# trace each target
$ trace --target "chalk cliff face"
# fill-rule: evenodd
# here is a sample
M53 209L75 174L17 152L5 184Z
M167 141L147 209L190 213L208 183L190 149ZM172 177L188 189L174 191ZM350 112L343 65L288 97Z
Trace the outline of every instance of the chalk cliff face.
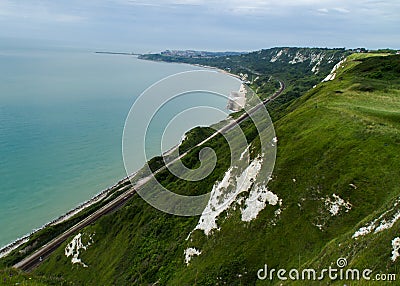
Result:
M212 62L212 66L218 66L225 69L244 72L253 73L261 73L266 74L272 67L274 74L283 67L287 68L291 65L296 65L296 68L315 74L324 74L330 71L332 67L350 53L343 49L302 48L290 47L277 48L265 49L256 52L237 54L239 53L211 53L188 51L166 51L159 54L155 54L141 55L142 58L147 59L169 61L179 61L191 63L195 62L202 63ZM253 68L246 68L250 66Z
M344 57L340 50L332 50L301 48L277 48L279 49L265 50L261 51L262 59L267 60L271 63L282 63L294 65L299 64L309 67L311 72L318 74L320 70L325 68L333 63L336 63Z
M280 79L284 81L287 87L284 95L278 100L280 105L288 102L300 96L305 92L325 79L336 65L352 52L343 49L307 48L284 47L265 49L249 53L238 54L226 53L207 53L188 51L168 51L157 54L152 54L142 55L141 58L151 60L173 62L178 62L216 67L223 70L239 75L245 83L249 84L261 97L269 96L272 92L271 88L276 88L276 79Z
M163 213L148 205L138 196L133 197L124 207L82 230L67 241L46 261L33 274L52 277L78 285L252 285L258 283L272 283L268 279L261 281L257 274L265 266L276 269L322 269L334 266L340 269L372 269L371 280L379 273L397 273L400 253L400 200L399 180L400 174L400 56L381 57L353 54L334 68L335 77L319 84L285 106L271 107L279 119L274 122L276 134L271 143L278 147L275 168L270 176L263 171L264 162L258 137L251 122L246 122L241 126L249 144L231 165L228 144L223 137L216 137L208 146L214 150L218 158L215 170L204 180L197 182L182 181L166 171L157 175L158 180L170 190L190 195L211 192L210 199L203 214L196 217L179 217ZM343 57L339 50L275 48L237 57L252 57L267 66L281 62L288 66L304 65L311 74L326 77ZM181 147L186 150L210 134L208 128L197 128L187 133ZM199 167L199 150L190 153L183 161L190 168ZM245 68L264 76L256 66L248 63ZM272 284L280 284L276 277ZM343 281L333 281L339 285L343 285ZM298 72L303 79L308 76ZM228 192L233 196L226 200Z

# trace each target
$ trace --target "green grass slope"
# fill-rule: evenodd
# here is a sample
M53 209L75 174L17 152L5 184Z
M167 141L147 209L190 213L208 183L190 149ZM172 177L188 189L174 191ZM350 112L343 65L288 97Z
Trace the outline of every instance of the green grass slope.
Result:
M261 213L257 220L248 224L240 222L238 218L227 220L221 227L221 231L212 238L218 242L206 241L207 247L201 247L203 253L186 269L177 275L173 284L177 285L183 280L188 286L196 276L200 285L213 285L219 282L226 282L233 285L263 283L279 284L280 281L257 281L256 272L266 263L272 268L305 268L313 266L320 269L332 265L339 257L347 258L352 267L369 268L379 273L398 273L398 262L391 262L392 248L391 242L399 233L399 223L394 224L392 228L369 237L356 240L350 237L364 224L393 207L394 201L400 194L399 182L400 152L400 57L374 57L358 60L359 55L351 56L337 73L335 80L321 84L288 107L288 114L274 124L279 139L277 159L273 181L267 186L283 200L283 210L279 221L271 224L274 214L268 207ZM351 210L341 206L337 215L332 215L328 210L335 194L350 204ZM388 216L387 220L392 219L396 212L392 210L392 216Z
M273 90L279 88L276 78L284 81L286 85L285 91L273 104L274 108L280 106L300 96L313 86L321 82L337 63L353 52L341 48L337 49L319 48L278 47L236 55L214 56L197 56L177 54L172 54L165 52L158 54L144 54L139 58L157 61L189 63L215 67L241 76L246 81L250 84L254 91L262 98L270 95Z
M15 286L13 285L28 286L35 286L58 285L68 285L69 283L61 279L56 277L52 277L52 275L40 276L24 273L20 271L14 269L8 268L6 269L0 270L0 285Z
M281 207L269 205L251 222L241 221L240 207L230 209L229 214L225 212L218 219L219 230L213 232L208 236L199 230L193 231L190 241L186 239L195 227L200 217L183 218L161 213L145 203L140 197L135 197L122 209L101 219L82 231L82 244L87 248L80 250L79 258L88 268L78 263L74 264L65 255L65 248L72 238L62 245L34 274L56 277L75 285L247 285L281 284L278 279L259 281L256 272L266 264L271 268L300 269L314 267L318 269L325 268L335 263L339 257L347 258L350 267L369 268L376 273L398 273L400 259L392 261L392 240L399 235L400 222L394 219L400 208L397 203L400 191L400 56L353 55L337 70L335 80L322 83L283 109L275 126L278 142L278 153L273 177L267 188L283 200ZM222 138L217 138L208 144L217 152L219 160L216 169L209 180L195 183L173 180L170 174L159 174L164 184L177 191L185 190L192 194L210 191L215 181L221 180L229 165L226 144ZM184 252L187 247L195 247L201 250L201 254L193 258L188 266L184 262ZM361 227L370 225L377 218L372 232L356 238L352 237ZM243 128L250 143L258 139L252 135L253 125L246 123ZM374 233L375 229L386 222L394 222L387 229ZM186 164L196 168L196 163L189 159ZM257 154L257 144L253 144L252 154ZM326 284L344 282L325 280ZM374 284L365 281L358 285ZM305 285L303 280L297 285Z

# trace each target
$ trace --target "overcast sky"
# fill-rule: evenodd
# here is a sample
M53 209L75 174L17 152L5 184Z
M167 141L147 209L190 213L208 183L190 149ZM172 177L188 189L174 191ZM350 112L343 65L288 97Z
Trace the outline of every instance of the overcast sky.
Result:
M28 40L32 43L49 43L97 49L109 49L144 52L172 49L235 50L245 51L278 46L307 46L330 47L357 47L376 48L381 47L400 48L400 0L394 0L217 0L0 0L0 44L8 39Z

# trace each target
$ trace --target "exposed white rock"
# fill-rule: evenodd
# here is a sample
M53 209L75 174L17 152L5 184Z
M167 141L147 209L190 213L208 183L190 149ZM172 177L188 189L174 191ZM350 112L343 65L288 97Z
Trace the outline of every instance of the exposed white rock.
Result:
M314 66L313 67L311 70L313 73L317 74L319 71L319 64L317 64Z
M202 214L197 225L194 230L203 230L206 235L209 235L213 229L219 229L216 222L219 215L230 207L240 193L248 191L262 167L262 158L258 157L252 161L248 167L237 177L231 179L231 175L233 170L231 167L226 173L222 181L214 185L214 186L211 192L209 201ZM229 185L233 186L233 189L229 191L227 189Z
M212 229L217 229L216 219L225 209L222 205L226 202L220 202L219 197L224 195L224 191L230 184L232 168L230 168L225 174L222 181L214 185L210 195L210 199L200 218L198 223L195 229L204 230L205 234L208 236Z
M350 211L353 205L349 202L347 202L338 195L334 194L332 196L328 196L320 199L324 204L326 211L328 211L331 217L337 216L338 215L342 212L346 212L346 213ZM323 231L326 224L329 221L330 217L326 214L325 210L319 213L322 214L316 218L315 222L311 223L315 226L320 230ZM302 209L302 205L298 204L299 208Z
M311 59L310 64L311 65L315 63L317 63L317 65L320 65L321 62L325 56L323 53L316 54L312 53L311 55Z
M350 209L351 210L352 205L344 200L339 196L335 194L334 194L332 195L333 199L332 199L328 197L325 201L325 205L331 214L331 216L336 216L340 211L340 210L344 208L347 213Z
M80 250L87 250L87 248L91 245L90 240L86 246L82 242L82 233L78 233L67 246L65 249L65 255L68 257L72 256L71 263L73 264L77 264L75 263L81 264L84 268L89 267L79 258L80 252ZM93 242L91 235L89 239Z
M362 227L353 234L352 238L357 238L361 236L364 236L368 234L373 232L376 233L392 228L396 222L400 219L400 210L396 211L395 210L395 209L398 205L400 198L394 203L394 207L386 211L376 219L366 225L366 226Z
M239 74L240 78L244 81L247 81L249 76L248 76L247 72L246 74L240 73Z
M282 50L281 50L275 55L277 56L272 57L270 61L271 63L272 61L272 63L277 61L282 55L284 51Z
M268 190L267 190L266 186L259 185L251 189L249 196L245 202L245 207L241 209L242 221L248 222L256 218L261 210L262 210L266 207L267 203L274 206L278 204L280 201L277 195Z
M330 73L322 82L325 82L334 80L336 76L336 72L342 65L346 60L346 58L345 58L335 65Z
M377 220L374 220L373 222L366 226L362 227L357 231L353 234L352 238L356 238L360 236L364 236L370 233L374 230L375 226L375 224Z
M375 233L377 233L387 229L390 229L400 218L400 211L398 211L394 216L392 219L388 220L382 220L380 225L375 229Z
M290 64L294 64L301 63L307 60L308 58L307 56L303 55L299 52L297 52L294 58L290 61L289 62Z
M357 186L351 183L351 184L348 185L355 189L357 189Z
M185 257L185 261L186 265L189 265L191 260L194 255L199 256L201 253L201 251L200 251L195 248L187 248L184 252Z
M325 82L334 80L336 76L336 73L332 73L328 75L322 82Z
M236 189L235 194L238 194L242 192L248 191L261 169L263 161L261 157L257 157L257 158L253 160L249 166L244 170L240 176L236 178Z
M395 262L400 255L399 253L400 247L400 238L398 237L397 237L392 240L392 247L393 247L391 260L394 262Z
M249 144L241 154L239 160L243 160L244 159L246 155L249 151L251 144Z
M316 54L312 53L314 54L311 54L311 58L310 65L314 65L311 70L314 74L318 74L320 65L321 65L323 58L324 60L325 55L322 53Z

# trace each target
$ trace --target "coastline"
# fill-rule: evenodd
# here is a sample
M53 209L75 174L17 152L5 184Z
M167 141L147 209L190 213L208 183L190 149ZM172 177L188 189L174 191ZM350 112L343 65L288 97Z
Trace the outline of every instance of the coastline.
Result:
M40 231L49 226L54 226L66 221L91 206L105 199L112 193L120 188L120 187L129 182L130 178L134 176L138 172L136 172L120 180L115 184L103 190L88 200L84 201L74 208L38 228L33 230L29 233L0 248L0 258L7 256L11 252L24 244L29 241L30 237L34 234Z
M159 63L165 63L167 64L171 63L178 64L182 64L192 66L209 69L212 70L228 75L238 79L243 82L244 79L238 75L232 73L227 71L220 68L204 65L198 64L194 64L182 62L170 62L158 60L150 59L145 59L140 57L140 55L137 57L139 60L148 61Z
M194 64L182 62L172 62L175 64L181 64L198 67L203 68L221 73L235 78L240 80L242 84L241 85L238 92L231 92L231 96L227 103L227 109L233 112L236 112L245 107L246 101L246 89L244 85L245 78L227 71L223 69L215 67L199 64ZM165 63L167 64L171 62L166 62L159 60L149 59L145 59L138 57L139 60L150 61L158 63ZM172 152L177 146L172 147L170 151Z
M241 77L238 75L234 74L222 69L210 66L198 64L188 64L190 65L199 67L204 68L205 68L217 71L224 74L234 77L242 81L243 81L242 77Z
M64 222L88 208L93 205L106 199L109 195L113 193L126 184L130 184L130 179L138 173L138 171L134 173L121 179L113 185L101 191L88 200L81 203L77 206L65 213L36 229L34 229L30 232L21 237L16 239L8 244L0 248L0 258L5 257L13 251L29 241L31 236L40 231L50 226L54 226ZM243 88L243 79L238 75L236 75L222 69L205 65L195 64L181 63L188 65L204 68L216 71L239 79L242 83L240 90ZM183 139L182 137L179 143L163 153L162 156L167 157L182 143ZM107 54L118 55L121 53L99 52L95 53L102 53ZM123 54L128 55L132 56L132 54ZM159 60L154 62L160 62ZM236 110L230 110L234 112Z

